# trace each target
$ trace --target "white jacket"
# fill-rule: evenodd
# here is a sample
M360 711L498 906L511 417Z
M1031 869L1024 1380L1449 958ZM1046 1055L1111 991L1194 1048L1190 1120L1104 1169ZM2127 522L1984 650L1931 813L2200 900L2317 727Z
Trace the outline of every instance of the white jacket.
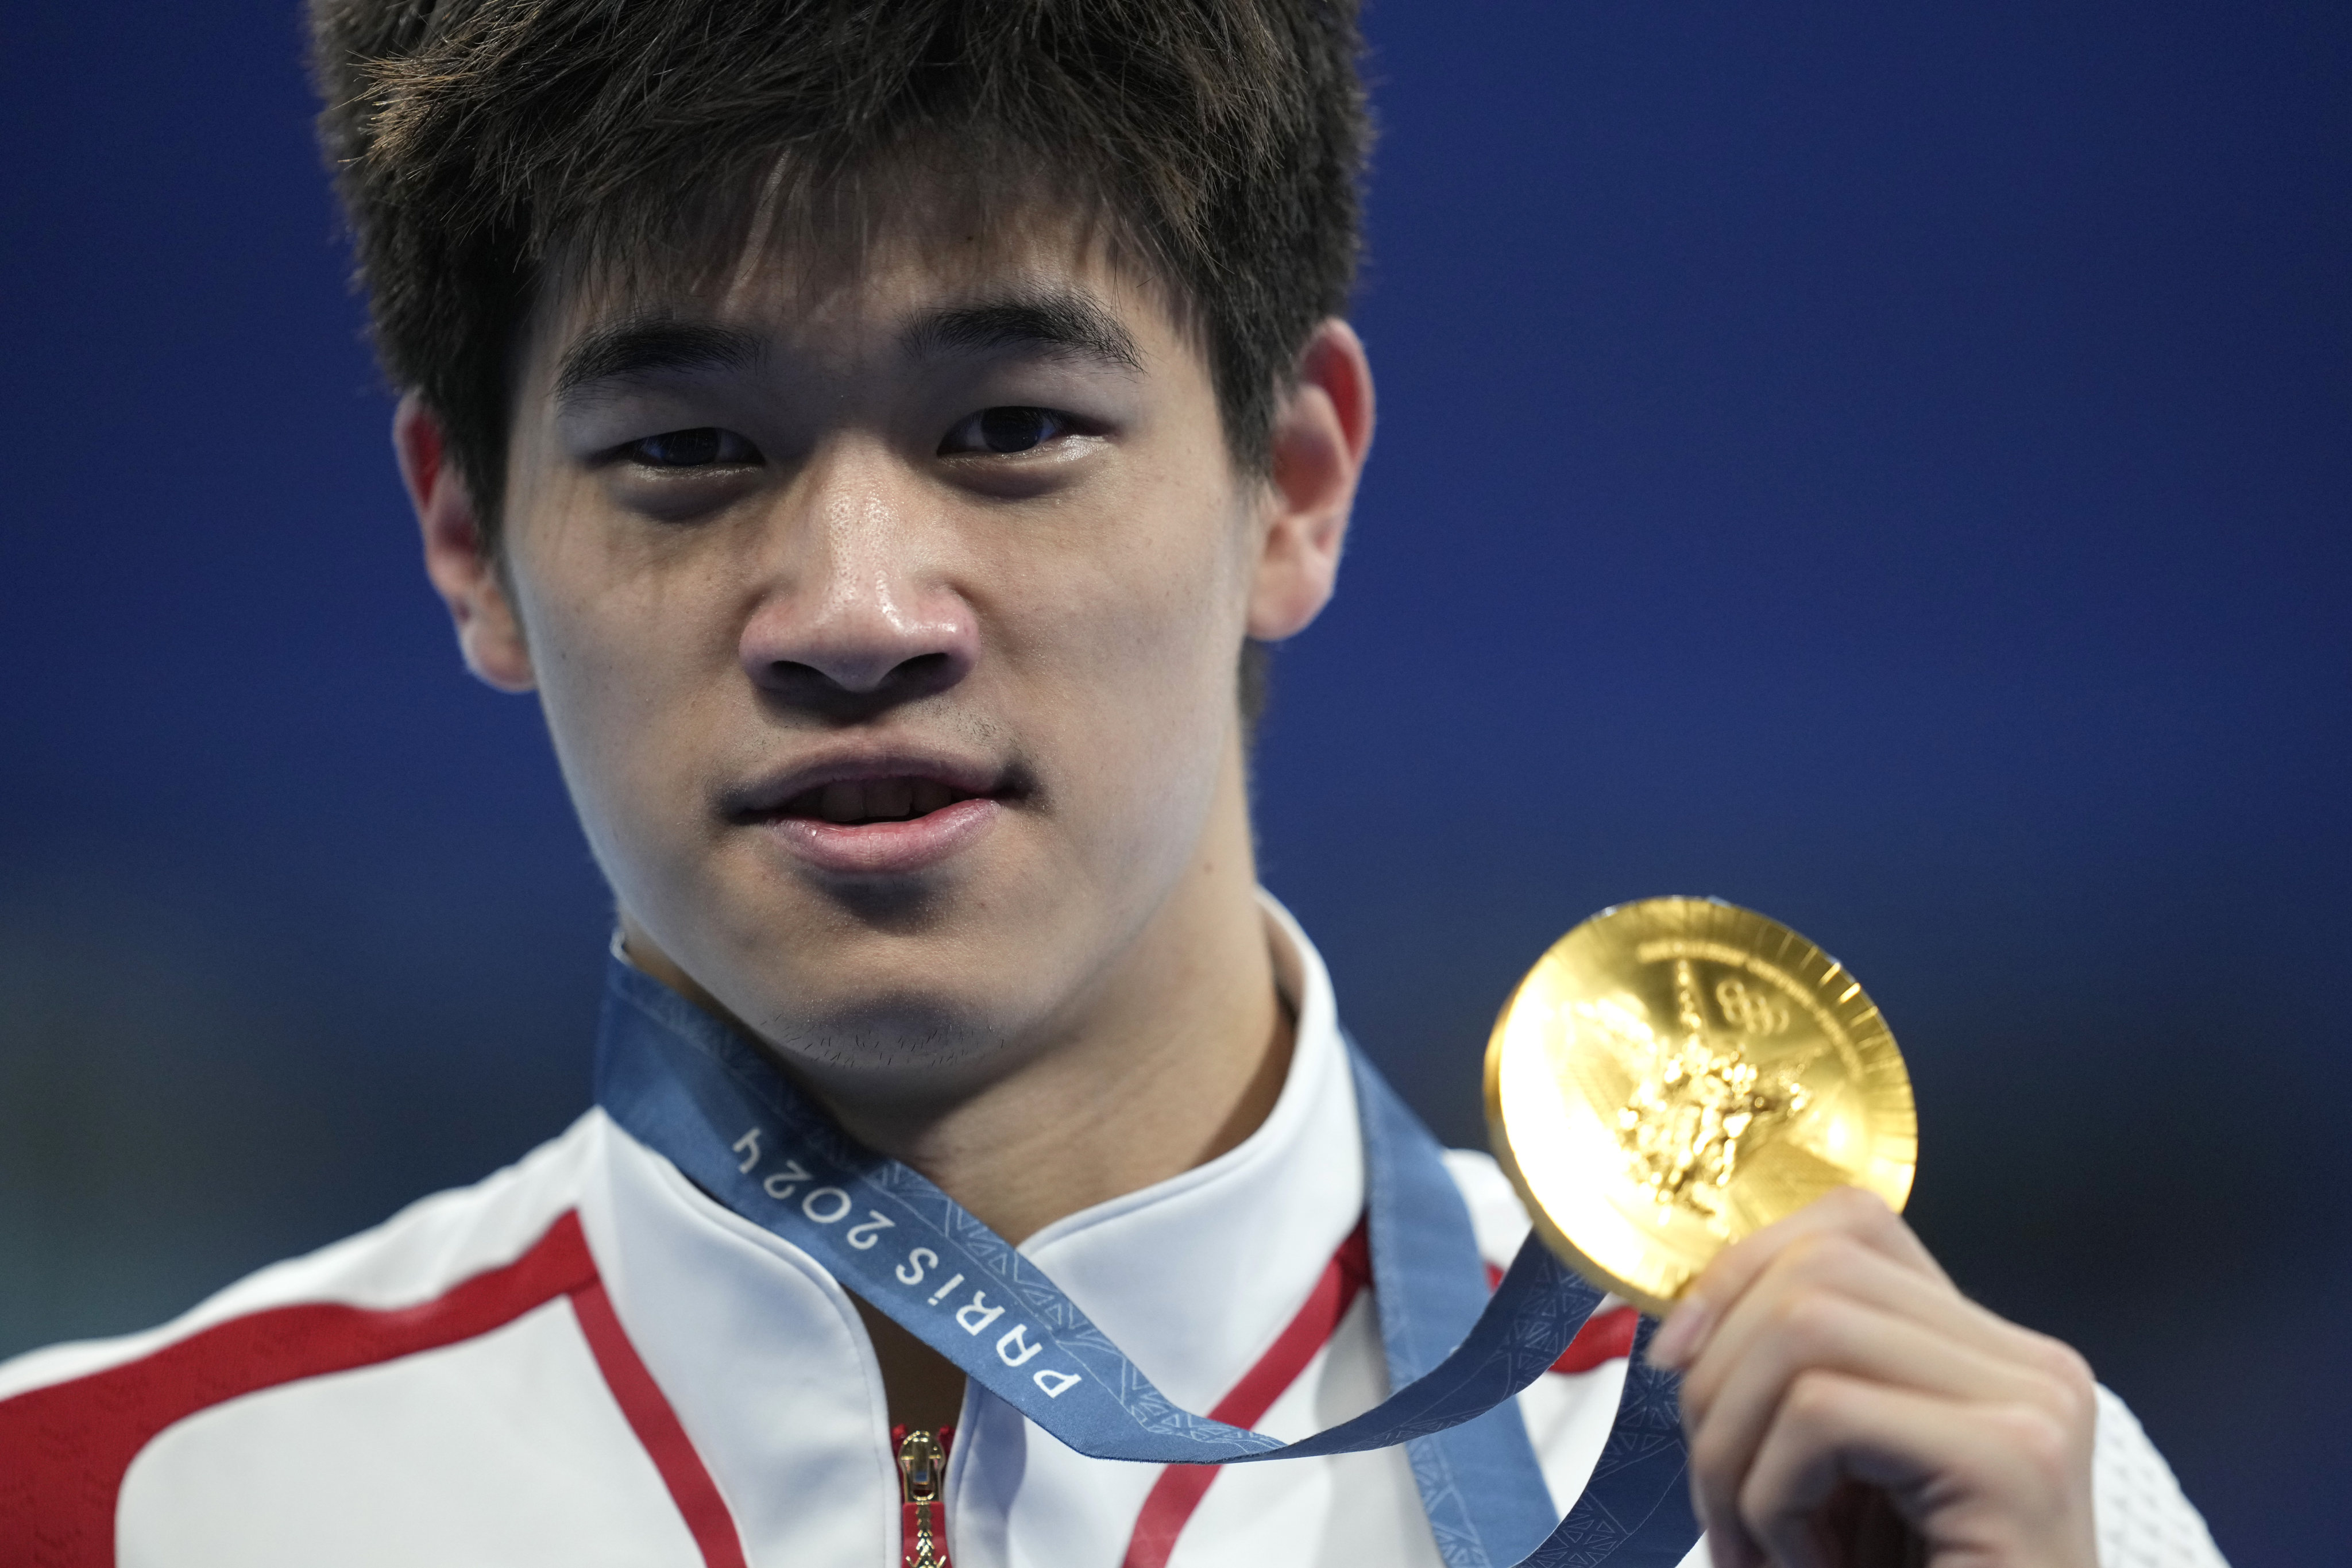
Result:
M852 1301L812 1258L716 1205L597 1110L481 1184L422 1200L373 1230L243 1279L163 1328L120 1339L58 1346L0 1364L0 1564L391 1568L561 1563L568 1568L899 1563L900 1488L877 1362ZM1364 1181L1354 1097L1327 973L1305 935L1269 900L1269 928L1299 1020L1293 1065L1275 1110L1245 1143L1203 1167L1057 1222L1022 1247L1170 1397L1198 1412L1212 1409L1277 1340L1360 1218ZM976 1385L968 1392L948 1468L944 1521L954 1568L1119 1568L1160 1468L1082 1458ZM1402 1450L1230 1468L1219 1473L1182 1527L1168 1563L1434 1568L1440 1560ZM2200 1521L2121 1402L2102 1390L2097 1500L2105 1568L2189 1568L2221 1563ZM1601 1322L1518 1400L1559 1511L1574 1501L1610 1428L1623 1375L1622 1318ZM1302 1436L1370 1407L1388 1391L1369 1290L1257 1425L1276 1436ZM1490 1263L1507 1265L1528 1228L1514 1194L1487 1156L1456 1152L1448 1159Z

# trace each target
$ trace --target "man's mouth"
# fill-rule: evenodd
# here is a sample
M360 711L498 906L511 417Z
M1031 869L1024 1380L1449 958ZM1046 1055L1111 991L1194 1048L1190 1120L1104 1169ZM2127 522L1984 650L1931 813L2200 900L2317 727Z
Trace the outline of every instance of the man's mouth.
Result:
M980 795L938 779L922 776L890 776L832 781L803 790L782 804L774 815L781 819L799 819L845 826L908 821L927 816Z
M756 827L795 858L825 874L861 878L905 875L940 865L985 837L1009 806L1025 796L1029 784L1019 767L961 760L949 755L868 755L814 762L733 792L719 803L724 816L740 826Z

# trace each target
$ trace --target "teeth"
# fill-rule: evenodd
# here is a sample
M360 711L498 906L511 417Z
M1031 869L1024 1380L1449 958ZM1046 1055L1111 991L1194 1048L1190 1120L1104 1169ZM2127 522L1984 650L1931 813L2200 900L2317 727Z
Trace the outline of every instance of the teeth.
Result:
M894 778L835 781L795 802L818 819L838 826L882 820L903 820L940 810L961 797L949 785L931 779L898 777Z
M861 781L840 781L824 785L817 814L825 821L837 824L854 823L865 817L865 786Z

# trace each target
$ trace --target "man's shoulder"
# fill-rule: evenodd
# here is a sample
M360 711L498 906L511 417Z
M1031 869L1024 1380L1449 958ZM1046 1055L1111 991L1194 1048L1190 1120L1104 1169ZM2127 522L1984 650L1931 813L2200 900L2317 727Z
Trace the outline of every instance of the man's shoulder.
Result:
M31 1394L82 1384L164 1356L212 1382L233 1370L218 1363L252 1353L253 1329L236 1326L264 1321L282 1330L288 1312L374 1317L415 1310L473 1279L512 1265L530 1253L575 1205L583 1173L603 1130L593 1111L527 1156L475 1184L418 1199L379 1225L297 1258L272 1264L229 1285L168 1322L146 1331L107 1339L70 1342L29 1352L0 1363L0 1423Z
M561 1137L479 1184L421 1200L376 1227L242 1279L163 1327L121 1339L56 1347L0 1365L0 1558L72 1565L124 1561L252 1563L567 1560L690 1562L699 1553L677 1499L684 1436L620 1324L590 1248L583 1214L594 1215L613 1130L593 1111ZM699 1467L687 1466L700 1502L714 1497Z

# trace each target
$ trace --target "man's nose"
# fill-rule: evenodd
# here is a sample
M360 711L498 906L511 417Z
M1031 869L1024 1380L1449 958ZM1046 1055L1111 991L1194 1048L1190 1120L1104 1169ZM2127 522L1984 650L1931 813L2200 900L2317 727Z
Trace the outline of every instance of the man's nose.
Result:
M785 522L787 568L751 612L740 640L740 662L756 684L791 701L822 708L861 710L910 700L951 687L973 667L978 643L971 606L944 570L944 530L920 514L919 501L861 466L836 465L830 473L812 473L812 492L802 497L798 519Z

